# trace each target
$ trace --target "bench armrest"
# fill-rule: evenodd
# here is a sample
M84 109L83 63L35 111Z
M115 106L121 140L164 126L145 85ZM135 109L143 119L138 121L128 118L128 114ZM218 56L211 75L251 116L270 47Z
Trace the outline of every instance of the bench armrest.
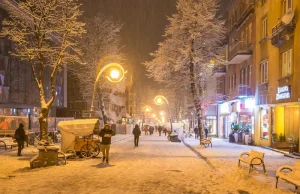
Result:
M288 166L286 165L287 166L282 166L277 170L276 175L277 177L281 171L284 170L288 170L293 171L293 167L292 166Z
M251 165L253 161L253 160L257 159L260 160L261 163L264 163L264 160L262 158L258 157L253 157L251 160Z
M239 157L240 158L245 155L249 156L251 154L248 152L242 152Z
M5 148L6 146L6 145L5 141L0 140L0 143L4 144Z

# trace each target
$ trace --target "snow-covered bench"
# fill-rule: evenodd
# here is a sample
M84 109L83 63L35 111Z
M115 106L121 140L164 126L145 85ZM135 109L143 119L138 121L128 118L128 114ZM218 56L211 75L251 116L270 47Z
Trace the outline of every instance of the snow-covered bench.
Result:
M6 148L11 148L11 150L14 146L18 146L19 145L15 142L13 140L11 137L7 137L3 138L0 138L0 147L4 147L6 151L8 149Z
M252 169L254 165L262 165L263 167L264 173L266 173L266 171L264 161L264 154L265 153L253 150L252 150L249 152L245 152L241 153L239 157L238 166L240 166L240 163L241 161L247 164L249 164L249 174Z
M58 151L58 158L62 158L64 161L66 166L67 160L68 158L72 158L76 160L76 154L75 150L68 150L65 152Z
M277 188L278 183L278 179L280 178L292 184L294 184L296 189L298 189L299 186L300 188L300 162L297 162L293 165L295 166L282 166L277 170L276 175L276 183L275 187ZM289 170L289 172L285 172L282 170Z

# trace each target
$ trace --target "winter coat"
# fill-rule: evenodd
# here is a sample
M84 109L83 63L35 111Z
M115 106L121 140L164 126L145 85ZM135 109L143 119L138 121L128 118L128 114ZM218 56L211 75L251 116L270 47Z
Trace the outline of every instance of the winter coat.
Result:
M133 132L134 136L140 136L141 132L140 128L138 127L136 127L134 128L132 134Z
M158 128L159 133L160 132L164 129L160 126Z
M194 127L194 131L197 135L199 133L199 129L196 127L195 129Z
M115 134L115 132L111 129L103 129L99 132L99 136L102 137L102 141L101 144L106 145L112 144L111 143L111 136L114 136ZM108 137L105 136L108 135Z
M19 127L15 132L15 139L18 140L23 140L24 142L25 138L25 131L23 127Z

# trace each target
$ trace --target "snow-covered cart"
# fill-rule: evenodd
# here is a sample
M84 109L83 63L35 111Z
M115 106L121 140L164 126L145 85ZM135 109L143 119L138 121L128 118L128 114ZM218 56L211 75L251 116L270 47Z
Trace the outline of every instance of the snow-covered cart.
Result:
M100 152L100 139L98 135L100 123L98 119L76 119L78 120L60 121L57 125L61 132L61 150L64 152L71 149L76 151L76 153L81 155L81 156L85 158L96 157Z

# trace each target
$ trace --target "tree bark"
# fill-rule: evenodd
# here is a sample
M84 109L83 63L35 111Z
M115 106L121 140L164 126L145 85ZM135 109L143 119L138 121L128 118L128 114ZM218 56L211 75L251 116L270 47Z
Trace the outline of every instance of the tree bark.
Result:
M194 106L196 110L197 121L198 125L200 140L200 145L201 143L201 138L202 140L203 136L202 130L203 132L202 123L202 109L201 104L199 101L197 94L196 87L195 70L195 66L193 58L194 47L193 49L194 44L194 40L191 40L191 48L190 57L190 61L188 67L189 65L190 82L191 92L194 104ZM200 91L201 93L201 89L200 87Z
M41 110L39 118L40 130L40 143L41 145L46 143L47 141L48 143L48 121L49 107L42 107Z

